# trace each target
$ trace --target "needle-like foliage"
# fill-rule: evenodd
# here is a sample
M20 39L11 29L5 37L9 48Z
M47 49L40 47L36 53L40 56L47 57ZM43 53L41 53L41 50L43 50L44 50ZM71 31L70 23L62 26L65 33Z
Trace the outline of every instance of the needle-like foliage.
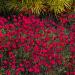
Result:
M33 13L37 14L41 14L39 13L42 12L43 7L44 9L43 1L41 0L35 0L32 4L32 8L31 8Z
M37 14L37 15L41 14L42 12L44 12L45 9L45 12L49 13L48 12L52 12L56 14L58 14L64 12L64 11L67 11L68 12L67 10L69 9L70 10L72 8L72 4L74 4L75 2L74 0L0 0L0 12L4 11L6 7L8 7L9 11L14 10L12 12L14 11L14 12L17 11L17 12L23 12L23 13L26 13L28 11L31 10L33 14ZM73 8L75 8L74 5ZM6 3L5 1L7 1ZM5 6L5 5L7 5ZM75 10L75 9L74 10ZM46 11L47 10L47 11Z
M49 10L52 11L50 10L54 11L55 14L61 13L61 12L65 11L65 7L67 9L71 9L71 5L73 1L71 0L48 0L47 2L50 7Z

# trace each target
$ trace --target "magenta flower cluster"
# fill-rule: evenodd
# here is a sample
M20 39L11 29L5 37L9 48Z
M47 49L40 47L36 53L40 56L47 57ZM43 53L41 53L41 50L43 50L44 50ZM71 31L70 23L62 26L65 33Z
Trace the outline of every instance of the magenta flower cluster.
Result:
M42 72L43 68L45 68L44 72L48 72L52 69L54 69L59 66L63 66L62 65L68 69L65 72L66 75L75 75L75 42L75 23L74 23L69 27L71 28L67 28L66 24L69 22L69 19L74 19L75 17L75 15L68 15L67 18L62 18L64 17L59 18L61 22L59 23L61 24L57 24L52 20L47 19L43 20L39 20L41 19L34 17L36 16L29 16L29 17L21 15L17 16L13 15L11 18L10 15L7 19L2 17L0 17L0 69L5 69L5 71L4 71L6 75L12 75L12 73L11 71L14 70L14 74L13 75L19 75L20 72L22 72L25 74L23 75L28 75L25 73L27 73L26 71L30 72L28 73L33 73L38 74ZM67 50L68 52L66 53L70 53L66 56L67 55L64 55ZM69 60L67 63L67 59Z

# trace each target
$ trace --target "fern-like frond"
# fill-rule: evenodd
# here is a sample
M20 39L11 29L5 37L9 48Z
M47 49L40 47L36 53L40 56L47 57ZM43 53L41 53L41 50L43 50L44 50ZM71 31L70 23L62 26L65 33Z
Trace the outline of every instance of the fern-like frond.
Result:
M28 11L30 8L31 10L32 0L22 0L21 7L23 7L19 10L22 12L22 11L25 12L23 11Z
M12 1L8 1L7 5L9 8L9 10L13 10L12 9L15 11L22 12L26 13L24 12L29 11L27 10L31 8L31 4L32 0L10 0Z
M7 12L6 1L8 0L0 0L0 14L4 15L8 13L5 12Z
M73 4L74 12L75 14L75 0L73 0Z
M62 12L65 11L65 8L70 9L71 9L72 0L48 0L48 2L47 2L50 7L49 11L50 10L51 10L55 11L53 12L57 14Z
M36 1L32 2L32 8L31 8L33 13L36 14L38 14L38 16L44 7L43 2L42 0L34 0Z
M17 9L17 0L10 0L12 1L8 0L6 4L10 12L13 8L14 11L16 7Z

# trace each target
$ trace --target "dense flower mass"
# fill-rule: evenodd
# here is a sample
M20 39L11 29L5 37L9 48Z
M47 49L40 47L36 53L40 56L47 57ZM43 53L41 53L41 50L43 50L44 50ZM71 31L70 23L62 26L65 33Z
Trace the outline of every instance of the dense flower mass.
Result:
M44 72L48 73L49 71L53 69L57 71L57 70L59 71L60 67L64 74L69 75L75 75L75 56L75 25L74 18L75 20L75 16L74 14L72 18L71 15L65 18L60 18L61 23L59 24L57 24L53 21L48 19L46 20L39 20L41 19L34 17L36 16L29 16L29 17L21 15L17 16L13 15L15 16L9 17L7 19L0 17L0 69L4 71L4 74L9 75L18 75L22 73L22 75L28 75L39 74ZM67 27L70 21L72 21L72 23L69 28ZM72 20L73 18L73 22ZM64 68L64 72L63 70Z

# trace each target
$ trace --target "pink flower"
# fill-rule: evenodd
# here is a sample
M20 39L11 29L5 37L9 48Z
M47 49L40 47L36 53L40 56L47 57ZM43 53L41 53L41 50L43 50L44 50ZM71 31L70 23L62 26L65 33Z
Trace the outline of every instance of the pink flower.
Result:
M60 21L64 24L68 22L68 20L64 18L60 18Z
M24 68L17 68L16 71L16 75L18 75L21 71L24 72Z
M4 25L4 21L0 20L0 25Z
M29 68L28 70L29 72L33 72L34 71L33 68Z
M19 64L21 68L22 66L24 65L20 63L21 64Z
M38 51L39 49L40 48L36 45L34 48L34 51Z
M6 70L6 73L5 71L6 75L11 75L11 74L10 70Z
M40 26L43 27L44 25L44 23L42 22L40 22Z
M13 65L12 63L11 67L12 69L16 69L16 65Z
M62 63L61 60L56 60L59 65L63 64Z
M1 31L0 32L0 37L3 37L3 35Z
M0 54L0 58L4 57L2 56L4 55Z
M33 66L33 72L35 73L39 73L40 71L39 65L37 64Z
M43 20L41 21L40 19L35 17L36 16L29 16L29 17L21 15L17 16L14 15L13 18L11 17L8 17L9 21L10 19L11 18L13 19L13 25L12 23L8 24L8 20L4 18L0 17L0 23L1 21L0 28L0 49L1 55L0 53L0 58L2 58L4 59L1 62L2 65L0 67L5 68L11 67L11 69L15 69L16 71L16 75L20 75L19 74L21 71L24 72L26 68L30 73L33 72L37 74L41 72L40 66L41 67L43 64L46 68L47 66L47 71L54 67L53 66L57 64L58 65L62 66L62 61L64 61L66 62L65 57L66 56L62 56L61 51L66 52L63 50L69 49L70 55L70 57L71 61L69 63L64 63L64 67L66 67L70 69L68 70L72 70L71 68L75 63L74 58L75 60L75 53L74 55L75 49L75 37L74 24L70 26L70 32L67 27L68 26L63 26L66 25L70 20L68 18L64 17L60 17L60 19L61 23L57 25L53 20L47 20L49 19ZM67 36L64 32L64 31L66 28L69 32L69 33ZM3 34L1 30L4 29L5 29L7 33ZM8 70L7 73L6 71L7 75L9 75L11 74ZM74 74L74 72L72 73L68 73L70 74ZM74 16L68 16L72 18L72 17ZM28 56L27 54L28 52ZM6 57L4 58L2 57ZM16 66L17 64L17 68ZM21 54L18 54L19 53ZM18 62L19 61L21 62Z
M52 65L56 64L55 60L51 60L50 62Z

